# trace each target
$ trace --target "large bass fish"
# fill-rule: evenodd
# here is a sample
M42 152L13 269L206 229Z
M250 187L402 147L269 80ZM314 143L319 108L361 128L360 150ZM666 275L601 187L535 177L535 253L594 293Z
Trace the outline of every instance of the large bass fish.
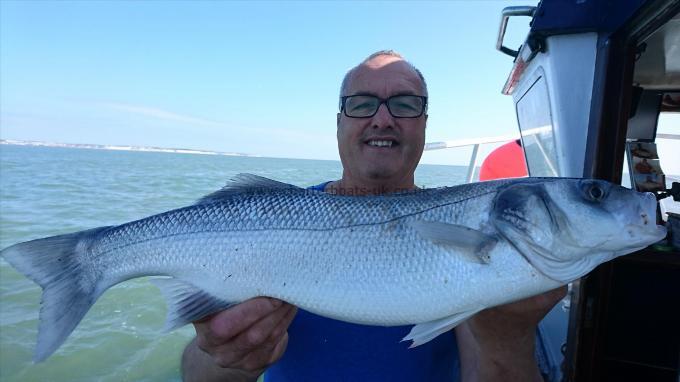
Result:
M15 244L0 253L12 266L41 286L43 293L35 361L42 361L58 349L100 295L116 283L142 276L166 276L155 280L170 306L166 328L173 329L255 296L276 297L316 314L355 323L384 326L416 324L407 337L413 347L428 341L481 310L544 292L583 276L599 264L650 245L666 236L664 227L655 225L656 198L599 180L551 178L531 178L486 182L382 196L338 196L300 188L252 175L240 175L221 190L199 200L196 204L117 226L108 226Z

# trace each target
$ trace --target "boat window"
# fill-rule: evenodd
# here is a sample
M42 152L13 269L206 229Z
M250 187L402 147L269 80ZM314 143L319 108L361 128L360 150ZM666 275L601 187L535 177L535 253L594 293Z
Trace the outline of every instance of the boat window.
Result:
M628 156L629 155L625 155L624 158L623 168L623 172L621 180L621 186L631 189L632 189L631 176L631 172L629 171Z
M660 191L667 188L671 188L672 182L680 182L680 161L678 161L678 145L680 138L680 108L670 109L662 106L661 110L666 110L658 114L657 119L653 122L656 132L656 139L652 141L638 140L628 140L623 170L622 183L624 187L633 188L632 184L636 184L636 188L640 191ZM680 213L680 203L673 201L671 197L660 200L661 213L664 218L666 212ZM644 171L647 164L649 172ZM640 187L642 185L650 188Z
M680 103L678 101L676 109L661 112L659 116L656 142L657 144L660 165L665 175L664 178L666 188L670 188L673 182L680 182L680 154L678 154L678 148L680 145ZM666 212L672 212L680 214L680 203L673 201L671 197L660 200L660 206L663 218L666 219ZM676 100L680 101L680 94L675 93Z
M544 76L540 76L516 104L516 111L529 172L529 176L537 176L548 177L559 176L558 164L556 154L550 104L548 91Z

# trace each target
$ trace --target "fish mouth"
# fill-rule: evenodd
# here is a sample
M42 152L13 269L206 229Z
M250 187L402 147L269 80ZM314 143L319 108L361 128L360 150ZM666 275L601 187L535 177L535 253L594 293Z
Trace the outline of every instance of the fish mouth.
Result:
M635 240L635 245L639 244L640 242L649 245L653 244L665 238L667 234L667 229L661 225L657 225L654 221L650 224L640 225L630 224L624 227L624 233L628 239ZM620 241L620 237L617 239Z
M392 137L372 137L364 140L364 144L372 148L383 149L392 149L398 147L400 144L396 138Z
M657 225L656 220L657 201L655 195L651 193L638 193L639 201L639 206L635 214L629 214L629 223L624 225L624 235L632 240L639 240L650 245L666 237L667 231L663 225Z
M652 193L644 193L642 197L641 207L642 207L641 217L643 218L643 222L645 225L650 223L654 225L656 222L657 200L655 195Z
M656 224L657 208L657 201L656 196L652 193L641 193L640 207L638 211L639 216L637 219L638 224L646 228L650 231L659 232L662 230L665 232L665 227Z

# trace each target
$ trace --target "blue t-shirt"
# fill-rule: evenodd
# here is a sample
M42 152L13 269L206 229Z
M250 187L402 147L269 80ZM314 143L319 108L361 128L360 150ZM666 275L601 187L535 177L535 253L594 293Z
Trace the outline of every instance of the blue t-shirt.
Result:
M265 375L265 382L294 382L317 381L328 382L345 381L458 381L460 368L456 340L453 330L444 334L427 343L409 350L410 342L400 342L408 333L412 326L384 327L358 325L325 318L300 309L288 330L289 336L288 347L282 358L268 369ZM329 181L309 188L322 192Z

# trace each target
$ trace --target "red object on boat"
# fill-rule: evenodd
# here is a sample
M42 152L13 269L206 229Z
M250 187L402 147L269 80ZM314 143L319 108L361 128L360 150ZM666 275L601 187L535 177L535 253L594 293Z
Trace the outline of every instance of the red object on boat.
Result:
M482 163L479 177L480 181L507 178L511 178L524 177L528 175L523 149L519 140L515 140L499 147L490 153Z

